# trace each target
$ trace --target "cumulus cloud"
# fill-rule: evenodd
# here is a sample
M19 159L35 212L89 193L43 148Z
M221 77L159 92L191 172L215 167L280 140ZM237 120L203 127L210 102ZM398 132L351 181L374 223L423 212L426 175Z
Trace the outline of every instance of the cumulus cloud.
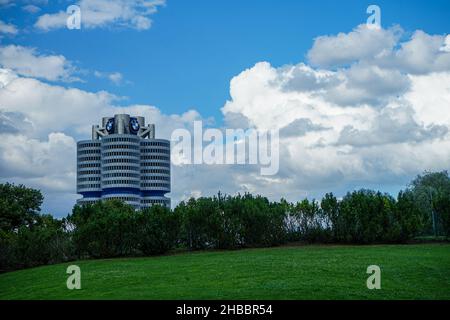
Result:
M377 57L382 57L392 51L400 36L402 30L398 27L394 27L389 29L373 28L368 27L366 24L362 24L349 33L340 33L335 36L321 36L315 39L313 46L308 53L309 61L314 65L326 67L330 67L349 64L355 61Z
M440 51L446 52L450 52L450 35L447 35L445 39L445 42L440 49Z
M34 48L25 47L16 45L8 45L6 46L0 46L0 66L13 70L16 73L23 76L38 78L53 81L76 81L80 79L73 76L75 69L69 61L63 55L49 55L41 54Z
M401 27L395 26L388 29L376 28L371 28L366 25L361 25L348 33L340 33L335 36L322 36L315 39L313 46L309 51L307 56L312 65L331 68L343 67L356 63L362 63L386 69L392 69L412 74L423 74L434 72L450 71L450 52L446 50L448 38L444 35L430 35L421 30L415 31L412 36L404 41L401 40L406 36Z
M278 80L285 90L290 91L310 91L325 90L335 86L343 81L336 72L325 70L317 70L303 63L299 63L298 65L290 66L284 66L278 69L279 78Z
M354 128L350 125L345 126L341 132L337 143L360 147L369 146L373 146L385 144L393 144L406 142L415 143L419 143L424 141L445 138L448 131L448 127L444 125L439 125L431 124L427 126L420 124L413 119L414 112L411 107L385 107L381 111L372 122L369 129L365 130L359 130Z
M90 29L95 28L111 27L109 26L131 28L139 30L145 30L150 28L152 23L150 16L156 13L159 7L165 5L165 0L81 0L76 3L80 8L81 12L81 27ZM34 26L44 31L66 27L66 21L68 16L65 11L60 11L56 13L47 13L40 16Z
M68 162L72 164L76 154L75 148L76 146L74 139L62 133L55 133L53 132L48 135L46 140L42 141L28 137L23 134L3 134L0 142L1 158L1 163L0 167L4 177L40 178L47 179L52 173L62 178L54 187L58 189L60 185L65 185L63 191L70 191L74 186L64 183L66 174L73 176L74 170L64 164ZM54 168L59 168L58 172L54 172Z
M424 74L434 72L450 71L450 52L442 51L441 49L446 43L446 37L442 35L430 35L422 31L418 30L413 35L410 40L400 44L400 48L389 55L380 60L380 65L386 65L387 67L396 68L412 74Z
M297 137L302 136L310 132L314 131L318 131L330 129L320 125L313 124L310 119L300 118L295 120L285 127L280 130L280 133L281 137Z
M45 196L44 207L44 211L52 213L61 216L66 215L75 202L76 196L74 190L74 186L76 182L75 160L76 158L76 144L73 138L62 133L57 133L53 132L49 133L46 139L40 140L27 136L22 132L6 133L1 131L0 136L0 182L12 182L25 185L42 190Z
M113 84L118 85L122 84L124 79L123 80L123 75L119 72L113 72L109 73L105 72L95 71L94 74L97 78L105 78L111 81Z
M89 125L85 120L89 116L101 117L105 109L119 98L107 92L102 91L95 93L85 91L74 88L66 88L61 86L51 85L32 78L14 77L9 74L4 72L0 77L0 83L3 83L4 89L0 91L0 100L4 109L11 112L20 112L26 114L34 129L32 134L42 137L46 136L50 129L56 131L63 131L73 134L86 134L90 132Z
M360 26L348 33L317 38L308 55L310 65L303 63L275 68L267 62L261 62L235 76L230 83L230 98L221 110L230 123L235 119L245 118L251 126L261 130L280 128L280 172L272 182L280 194L289 197L293 190L317 195L330 190L339 190L361 186L402 184L423 170L440 170L449 168L450 147L450 63L446 52L441 49L446 42L445 36L427 34L422 31L414 32L409 38L404 35L399 27L388 29L370 29Z
M18 31L17 27L13 24L4 22L5 21L0 20L0 34L12 35L16 35L18 32Z
M343 106L350 105L359 105L364 103L376 106L385 104L391 99L401 95L409 89L410 84L410 80L408 76L398 70L388 69L383 69L378 66L365 63L357 63L346 69L339 70L338 76L342 81L334 87L330 87L323 95L329 101Z
M20 131L29 130L32 128L31 124L23 114L19 112L5 112L0 109L0 134L5 133L19 133Z
M410 85L410 81L407 75L398 70L388 69L384 69L366 62L353 63L349 68L342 68L336 71L319 69L317 70L302 63L291 66L284 66L276 70L278 76L275 82L281 85L283 90L289 92L298 92L313 93L321 96L333 103L345 106L357 105L362 103L375 104L382 104L392 98L406 92Z
M37 13L41 11L41 8L37 6L32 4L30 4L23 6L22 9L27 12L33 14Z

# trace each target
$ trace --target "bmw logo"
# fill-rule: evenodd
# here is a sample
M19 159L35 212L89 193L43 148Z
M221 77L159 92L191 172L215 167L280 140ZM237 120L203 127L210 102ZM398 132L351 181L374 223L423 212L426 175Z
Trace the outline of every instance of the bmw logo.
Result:
M131 118L130 121L130 127L131 131L135 133L139 130L140 126L138 120L135 118Z
M109 119L106 125L106 128L107 132L111 134L114 130L114 119Z

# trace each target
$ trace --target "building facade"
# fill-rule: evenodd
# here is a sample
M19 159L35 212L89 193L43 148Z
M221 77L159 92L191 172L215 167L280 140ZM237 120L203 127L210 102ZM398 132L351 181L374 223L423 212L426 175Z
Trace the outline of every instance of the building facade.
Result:
M80 204L87 204L104 199L120 199L138 209L144 208L154 204L158 204L170 207L170 199L164 195L170 192L171 188L170 161L170 140L155 139L155 127L152 123L146 126L144 117L132 117L127 114L118 114L113 117L103 117L101 126L93 124L92 131L92 139L77 142L77 192L83 196L76 202Z

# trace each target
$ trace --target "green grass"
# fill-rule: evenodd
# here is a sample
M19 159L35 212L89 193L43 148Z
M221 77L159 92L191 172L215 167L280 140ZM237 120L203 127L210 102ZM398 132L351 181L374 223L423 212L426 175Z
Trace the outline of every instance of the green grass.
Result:
M335 246L307 246L187 253L156 257L101 260L88 260L23 270L0 275L0 299L450 299L450 244L421 244L415 245ZM82 290L68 290L66 286L66 267L72 263L81 267ZM366 286L366 268L373 264L381 266L381 290L368 290Z

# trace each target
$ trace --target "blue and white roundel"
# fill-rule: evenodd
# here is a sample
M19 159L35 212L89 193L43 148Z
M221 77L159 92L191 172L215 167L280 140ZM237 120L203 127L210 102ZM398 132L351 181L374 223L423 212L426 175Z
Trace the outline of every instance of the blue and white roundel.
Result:
M139 123L136 118L131 118L130 121L130 127L131 131L136 132L140 129Z
M114 119L109 119L106 125L106 130L109 132L107 133L112 133L114 129Z

